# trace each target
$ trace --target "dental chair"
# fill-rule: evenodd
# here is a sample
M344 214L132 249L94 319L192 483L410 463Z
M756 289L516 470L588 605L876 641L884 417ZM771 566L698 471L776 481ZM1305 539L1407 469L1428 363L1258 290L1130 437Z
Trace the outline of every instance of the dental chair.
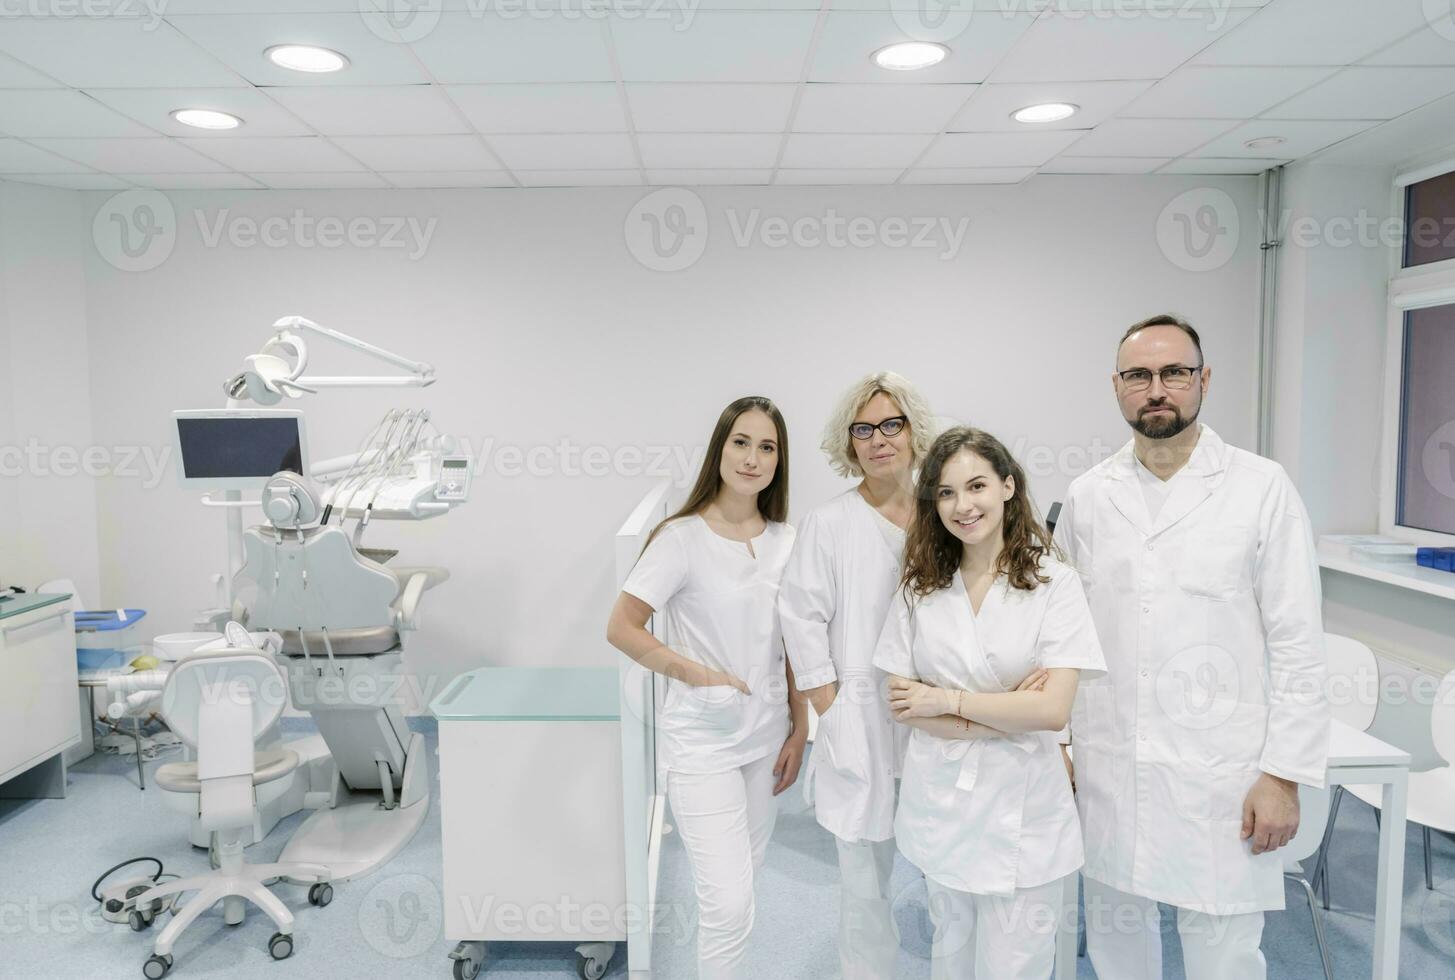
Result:
M319 907L332 899L329 868L316 864L283 861L267 864L247 864L242 854L252 835L257 807L272 793L278 792L298 765L298 755L284 748L257 752L255 742L281 714L287 698L286 678L269 653L250 646L239 629L228 638L243 637L236 647L219 652L193 655L178 662L166 675L161 694L161 715L168 725L196 754L195 761L160 765L153 778L165 792L168 805L191 816L212 834L218 867L206 873L159 884L126 901L132 928L139 932L149 927L162 898L195 891L161 932L142 972L150 980L162 980L173 966L172 948L182 931L221 901L225 923L236 926L244 920L246 900L261 909L278 927L268 946L275 960L292 954L294 916L264 882L278 878L297 884L311 884L308 901Z
M235 592L249 629L275 631L283 637L280 659L285 664L294 708L310 712L338 770L329 804L311 814L285 847L280 860L327 865L336 881L367 874L399 853L419 829L428 811L430 780L423 736L408 729L404 714L407 675L404 666L406 638L418 625L418 606L423 593L446 580L449 573L439 568L388 568L361 553L342 527L320 522L324 512L312 485L292 473L279 473L264 490L263 505L271 525L249 528L243 535L244 566L235 579Z

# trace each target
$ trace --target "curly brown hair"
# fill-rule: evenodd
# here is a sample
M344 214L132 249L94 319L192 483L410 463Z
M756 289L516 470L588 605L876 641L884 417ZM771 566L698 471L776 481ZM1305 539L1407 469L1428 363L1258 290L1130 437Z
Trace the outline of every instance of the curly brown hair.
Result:
M1005 504L1003 520L1003 547L996 561L995 573L1006 575L1014 588L1030 591L1050 580L1038 568L1044 555L1062 556L1033 507L1024 471L1000 441L988 433L968 426L956 426L942 433L932 445L921 466L917 482L915 511L907 533L901 585L906 594L922 597L949 586L961 562L964 544L945 527L938 513L936 492L945 463L958 453L966 450L986 460L1001 480L1014 479L1014 494Z

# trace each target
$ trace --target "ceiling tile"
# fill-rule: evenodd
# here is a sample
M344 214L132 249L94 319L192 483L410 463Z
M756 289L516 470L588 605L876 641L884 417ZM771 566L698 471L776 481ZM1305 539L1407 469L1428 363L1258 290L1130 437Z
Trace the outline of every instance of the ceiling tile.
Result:
M627 96L636 130L640 132L781 132L786 128L796 86L787 84L728 84L636 83L626 85Z
M1121 117L1155 117L1173 119L1206 118L1246 119L1256 115L1310 86L1334 74L1337 69L1326 67L1210 67L1189 66L1178 69L1120 112Z
M189 42L165 21L153 23L145 19L120 17L82 18L72 16L52 18L7 18L0 34L0 50L73 88L104 87L235 86L244 84L235 74Z
M310 130L290 113L260 91L253 88L167 88L163 89L98 89L87 92L91 97L115 110L171 136L226 139L266 136L310 135ZM182 124L170 117L171 111L180 108L203 108L228 112L244 120L244 125L235 130L209 131Z
M907 184L1017 184L1036 173L1034 167L992 167L988 168L917 168L904 175L900 183Z
M87 169L82 165L16 139L0 138L0 173L68 173L83 172Z
M1261 121L1255 120L1240 126L1198 149L1196 156L1266 158L1271 150L1289 159L1297 159L1377 125L1378 121ZM1264 136L1283 136L1287 142L1273 147L1248 148L1243 145L1245 141Z
M490 137L490 145L509 169L545 171L560 170L605 170L634 168L638 165L629 139L625 133L611 134L536 135L503 135Z
M1180 119L1118 119L1109 120L1083 136L1075 145L1072 152L1077 156L1153 156L1176 157L1192 151L1230 128L1234 122L1226 120Z
M0 90L0 133L22 137L151 137L158 135L155 131L134 122L79 92L65 89Z
M816 12L715 11L698 13L684 30L667 19L617 16L610 19L610 29L622 78L628 82L795 82L801 77L817 17Z
M124 181L113 176L93 173L59 174L46 173L38 174L18 174L2 173L0 179L14 182L81 190L102 190L121 189L128 186Z
M637 140L644 167L658 169L703 169L726 168L732 169L773 168L783 138L781 134L638 134Z
M214 172L224 170L223 166L193 151L180 140L158 137L146 139L38 139L33 141L36 145L99 170L114 173L175 173Z
M358 171L354 172L262 172L251 175L270 189L335 189L358 188L384 188L388 186L382 178L372 173Z
M369 169L377 171L459 171L477 169L497 170L502 166L475 135L439 135L401 137L338 137L332 141L343 150L363 162Z
M878 168L874 169L779 169L774 183L780 185L849 185L872 184L892 184L903 171L903 168Z
M772 175L772 169L672 169L668 170L650 170L646 172L647 183L653 185L677 185L681 186L708 185L765 185L769 183Z
M180 141L220 161L233 169L251 174L265 173L341 172L363 170L361 165L324 139L314 136L301 137L266 137L225 140L207 139L185 139Z
M1161 157L1150 158L1142 157L1081 157L1061 156L1050 161L1039 169L1039 173L1050 174L1147 174L1169 162L1171 158Z
M0 53L0 88L50 88L59 87L61 83L48 77L5 54Z
M551 170L517 171L516 176L525 187L619 186L639 186L643 183L639 171L632 169L609 169L605 170Z
M243 174L231 173L190 173L174 174L118 174L117 176L129 183L139 186L165 190L217 189L261 189L264 185Z
M621 132L627 128L620 97L613 83L537 83L533 84L446 85L446 91L477 130L483 133L552 133Z
M1390 119L1449 94L1455 91L1455 67L1350 67L1269 111L1264 118L1277 119Z
M1347 65L1426 24L1419 0L1400 0L1373 2L1366 0L1277 0L1201 53L1194 61L1199 64L1236 65Z
M975 84L932 84L910 85L816 83L806 85L793 122L794 132L817 133L936 133L943 131L956 112L977 88Z
M507 171L496 170L428 173L412 172L379 172L381 176L397 187L404 188L460 188L483 187L513 187L518 186Z
M268 93L281 104L323 135L358 136L468 133L470 128L454 109L438 86L417 85L413 86L364 86L360 87L274 88Z
M413 84L428 81L405 45L385 38L390 36L381 16L352 13L230 13L212 16L169 15L169 22L192 41L253 84L269 86L308 86ZM276 66L263 55L267 48L282 43L312 44L336 50L350 59L348 68L335 73L310 73L293 71ZM172 79L162 84L185 83L186 79Z
M1188 158L1180 160L1174 160L1157 172L1164 174L1218 175L1223 174L1258 174L1287 162L1287 160L1251 158Z
M1090 128L1100 123L1149 88L1151 81L1102 81L1098 82L1073 82L990 84L982 85L948 127L951 132L987 132L991 131L1030 132ZM1011 119L1011 114L1020 108L1050 102L1062 102L1079 106L1076 114L1060 122L1045 124L1024 124Z
M780 166L796 169L839 169L850 163L863 168L902 168L910 165L931 142L933 136L894 134L834 135L826 134L792 134L788 140Z
M1455 65L1455 30L1436 30L1430 27L1410 35L1367 57L1361 64L1378 65L1412 65L1446 66Z
M249 11L257 13L295 13L354 12L358 10L360 0L248 0L247 6ZM214 14L234 12L238 6L237 0L166 0L166 11L168 15L190 14ZM365 0L380 6L386 0ZM59 3L75 2L73 0L50 0Z
M1009 14L991 10L984 15L975 13L965 34L944 39L952 54L937 66L915 71L893 71L880 68L870 60L873 52L888 44L914 39L899 22L906 18L891 11L835 11L829 14L821 32L809 77L809 81L915 84L982 81L1036 20L1036 13L1020 9L1020 4L1008 4Z
M1255 12L1251 9L1190 8L1174 12L1176 16L1134 16L1098 17L1051 11L1040 18L1016 47L996 66L991 82L1015 82L1159 79Z
M1079 131L1051 131L1028 133L989 133L947 134L939 137L918 165L931 168L1037 167L1054 157L1084 134Z
M614 80L601 22L587 19L573 20L525 16L505 17L478 7L472 12L443 13L436 28L410 45L435 79L441 83L538 82L582 82Z

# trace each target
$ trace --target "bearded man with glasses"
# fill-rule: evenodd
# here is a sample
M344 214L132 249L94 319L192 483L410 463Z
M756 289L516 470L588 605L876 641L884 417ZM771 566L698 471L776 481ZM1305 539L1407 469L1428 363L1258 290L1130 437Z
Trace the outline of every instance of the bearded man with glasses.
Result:
M1135 435L1120 451L1071 483L1054 535L1082 578L1107 664L1107 675L1081 684L1068 733L1074 740L1074 781L1084 836L1088 955L1103 980L1162 977L1159 901L1175 907L1188 980L1263 980L1267 967L1260 948L1264 910L1284 908L1282 848L1299 828L1298 784L1324 785L1329 734L1319 579L1310 522L1298 493L1280 464L1228 445L1198 418L1212 378L1196 330L1177 316L1160 315L1135 324L1123 335L1111 381L1121 412Z

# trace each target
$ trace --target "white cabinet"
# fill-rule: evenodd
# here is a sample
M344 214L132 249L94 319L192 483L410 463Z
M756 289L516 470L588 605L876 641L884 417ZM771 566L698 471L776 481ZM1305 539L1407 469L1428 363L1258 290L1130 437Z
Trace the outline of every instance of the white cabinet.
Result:
M64 796L65 777L60 752L81 741L77 706L77 671L73 619L65 596L19 596L0 605L0 783L15 782L0 788L0 796Z

